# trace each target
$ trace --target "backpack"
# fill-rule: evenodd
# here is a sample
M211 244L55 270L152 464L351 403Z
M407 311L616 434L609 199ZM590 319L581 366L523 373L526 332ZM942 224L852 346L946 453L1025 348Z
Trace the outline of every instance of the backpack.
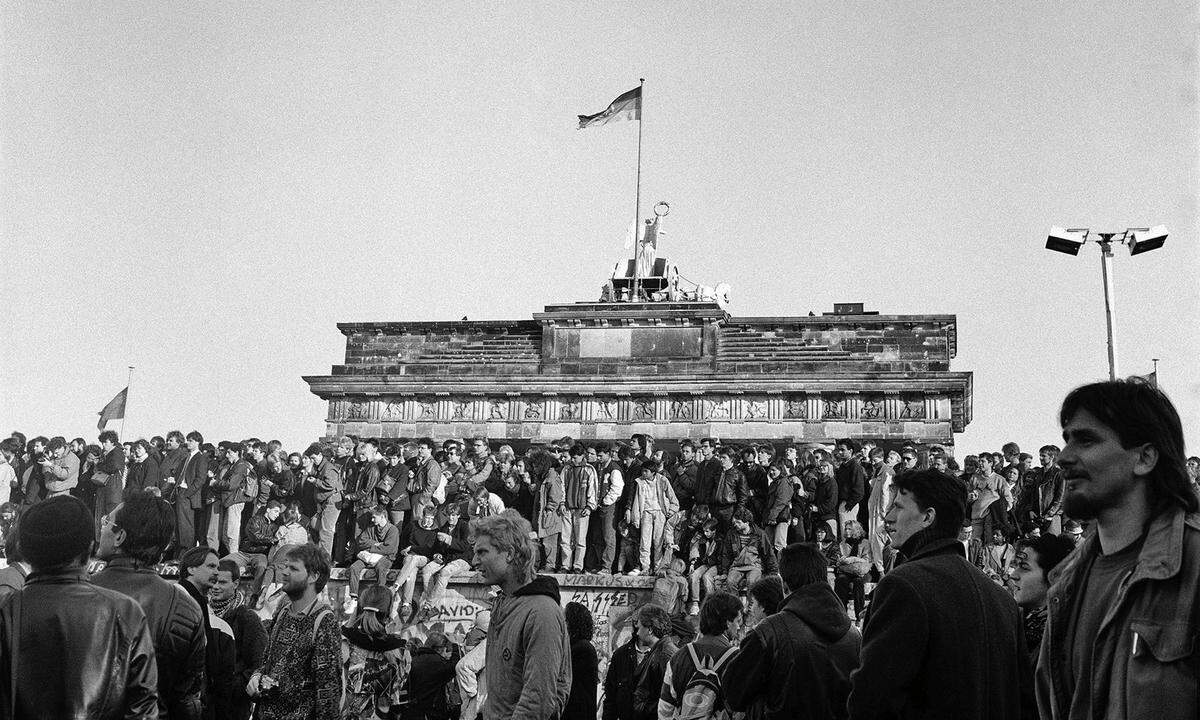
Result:
M719 679L719 673L724 664L737 650L737 646L731 646L716 662L711 664L707 657L703 663L695 652L694 643L688 643L686 647L695 668L693 675L686 685L681 696L681 701L675 715L675 720L717 720L729 716L724 706L724 701Z

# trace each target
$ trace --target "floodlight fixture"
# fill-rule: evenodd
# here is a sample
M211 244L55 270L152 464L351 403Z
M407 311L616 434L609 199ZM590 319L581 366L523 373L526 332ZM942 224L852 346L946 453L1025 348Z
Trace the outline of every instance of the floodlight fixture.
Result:
M1113 255L1113 243L1125 243L1133 256L1162 247L1168 234L1165 226L1159 225L1151 228L1129 228L1122 233L1112 232L1097 232L1095 241L1101 251L1101 264L1104 293L1110 379L1115 380L1117 376L1117 367L1114 326L1115 320L1115 291L1111 264ZM1091 234L1089 228L1063 228L1056 226L1051 228L1046 244L1046 249L1075 256Z
M1152 228L1134 228L1127 231L1127 243L1131 256L1157 249L1163 246L1168 234L1166 226L1159 225Z
M1046 243L1046 249L1074 256L1078 255L1080 249L1087 239L1089 231L1085 228L1079 228L1065 229L1054 225L1051 230Z

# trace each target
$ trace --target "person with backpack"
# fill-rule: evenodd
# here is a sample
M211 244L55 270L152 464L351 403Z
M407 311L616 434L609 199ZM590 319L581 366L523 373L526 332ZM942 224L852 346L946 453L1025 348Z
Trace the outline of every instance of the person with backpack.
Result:
M707 596L700 609L700 637L687 644L672 657L665 672L658 704L658 720L718 720L728 716L720 679L720 671L738 648L731 642L736 635L743 613L743 607L739 598L726 591L714 591Z
M386 626L394 599L390 590L381 585L369 585L363 588L354 619L341 629L342 638L341 651L346 681L346 696L342 716L346 720L373 720L378 717L388 717L391 709L399 704L401 691L408 677L412 661L405 639L388 631Z
M246 687L247 695L256 700L258 720L291 720L296 717L314 720L336 720L340 715L343 691L341 645L341 634L333 610L318 597L328 583L332 559L322 546L306 544L289 550L281 579L289 603L280 607L272 622L262 669L252 675Z
M859 666L861 635L848 619L845 608L828 583L826 557L813 545L796 543L784 548L779 563L783 583L789 592L780 611L766 618L744 637L738 650L719 671L727 708L735 712L748 711L749 716L764 720L795 720L799 718L846 718L851 672Z

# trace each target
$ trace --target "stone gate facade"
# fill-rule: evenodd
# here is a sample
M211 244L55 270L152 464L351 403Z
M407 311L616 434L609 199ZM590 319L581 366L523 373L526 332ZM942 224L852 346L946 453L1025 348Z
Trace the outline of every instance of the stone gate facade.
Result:
M971 421L972 373L949 370L956 353L956 318L952 315L879 315L854 304L820 316L733 317L715 302L696 300L625 301L554 304L527 320L348 323L337 325L346 338L345 360L328 375L304 377L312 392L328 402L326 436L353 435L378 438L463 437L482 435L520 447L567 436L587 440L628 439L632 434L645 432L670 449L681 438L828 443L840 437L947 444Z

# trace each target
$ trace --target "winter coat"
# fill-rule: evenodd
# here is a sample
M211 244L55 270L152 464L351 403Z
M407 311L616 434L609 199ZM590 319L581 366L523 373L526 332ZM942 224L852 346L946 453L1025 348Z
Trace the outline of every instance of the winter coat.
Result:
M562 529L562 508L564 500L564 491L561 477L557 470L550 469L539 487L535 501L535 526L539 539L559 534Z
M854 507L867 496L867 483L866 474L861 464L856 459L851 459L844 462L835 469L835 479L837 484L839 503L848 507Z
M917 535L905 544L893 570L884 575L874 592L864 627L861 666L851 677L852 689L848 703L850 719L861 720L880 718L970 718L1004 720L1034 717L1032 679L1027 657L1021 615L1011 596L963 558L961 543L955 538L927 540L921 545Z
M791 500L793 492L791 480L788 476L782 475L770 483L768 487L764 513L761 520L764 527L770 525L789 522L791 518Z
M862 640L861 634L849 621L844 606L826 582L816 582L802 587L787 596L780 611L766 618L742 640L738 652L727 661L721 673L721 682L727 705L733 711L749 711L749 716L758 720L792 720L798 718L845 718L851 673L858 667Z
M490 720L551 720L561 717L572 683L569 643L557 580L551 577L541 576L515 591L511 597L501 596L494 605L487 638L488 695L484 707L484 716Z
M631 639L613 653L604 682L604 698L601 719L606 720L656 720L658 703L667 666L678 649L669 635L658 640L638 663L635 648L636 639Z

